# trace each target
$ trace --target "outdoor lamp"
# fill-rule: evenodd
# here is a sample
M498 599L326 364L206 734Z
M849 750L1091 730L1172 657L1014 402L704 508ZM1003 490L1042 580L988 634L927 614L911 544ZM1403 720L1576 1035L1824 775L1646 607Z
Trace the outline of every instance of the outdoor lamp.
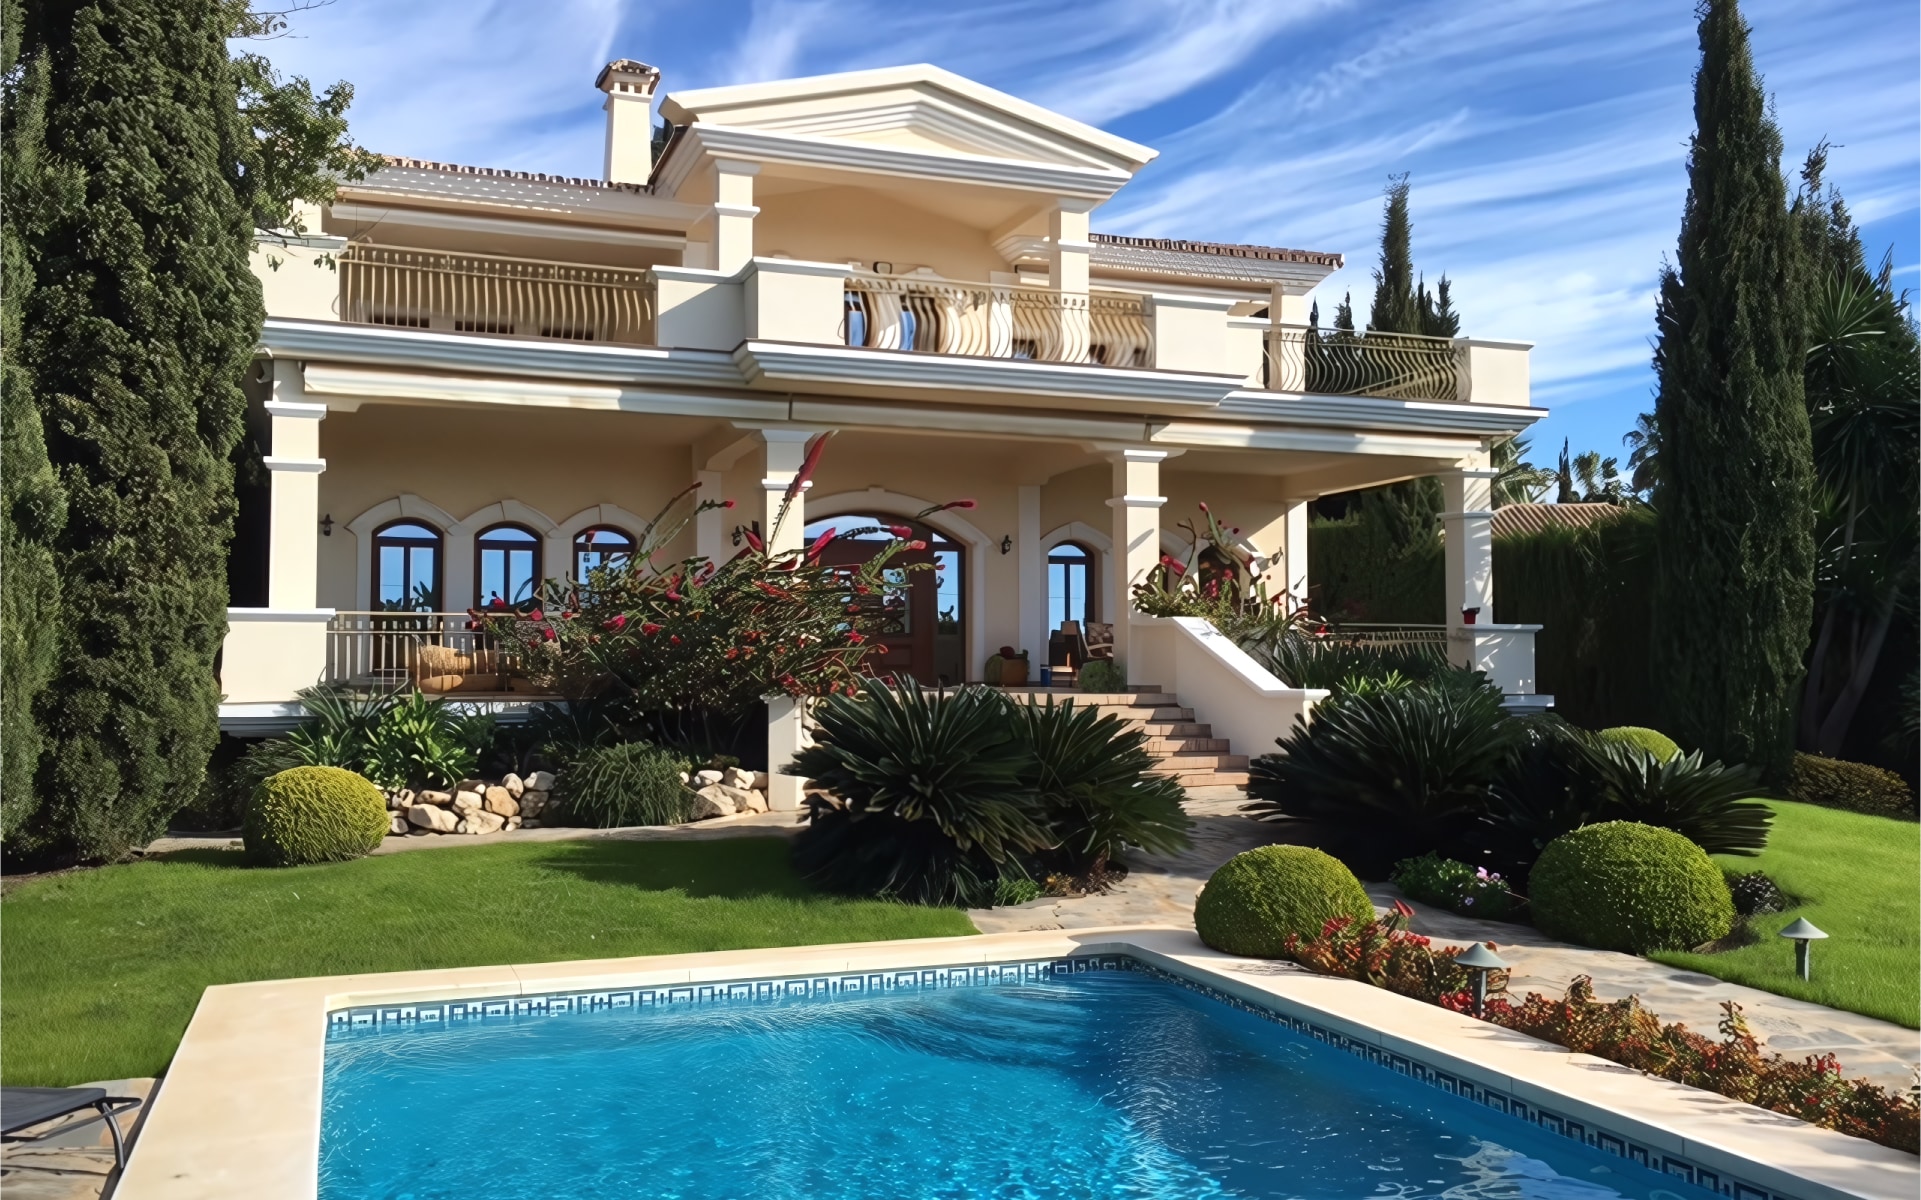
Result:
M1799 977L1805 981L1810 980L1810 944L1812 940L1825 939L1830 936L1803 918L1799 918L1780 931L1778 936L1795 941L1796 964Z
M1000 550L1003 555L1008 555L1013 547L1013 541L1010 535L1005 535L1000 543Z
M320 521L320 529L323 536L330 537L335 523L329 512Z
M1508 969L1510 965L1493 952L1483 942L1475 942L1466 950L1454 958L1456 963L1475 972L1474 1000L1474 1016L1482 1017L1487 993L1487 982L1489 971Z

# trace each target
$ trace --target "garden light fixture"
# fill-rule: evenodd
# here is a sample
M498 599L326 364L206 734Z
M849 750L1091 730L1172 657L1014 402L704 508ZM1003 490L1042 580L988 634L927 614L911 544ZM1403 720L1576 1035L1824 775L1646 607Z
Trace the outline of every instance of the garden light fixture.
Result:
M1005 535L1000 543L1000 550L1003 555L1009 554L1013 547L1013 541L1010 535Z
M1796 966L1799 977L1805 981L1810 980L1810 945L1813 940L1826 939L1829 935L1803 918L1798 918L1782 930L1777 936L1795 941Z
M1475 972L1473 1013L1477 1018L1482 1017L1486 1000L1488 975L1491 971L1507 969L1510 965L1487 947L1486 943L1476 942L1454 958L1455 963Z

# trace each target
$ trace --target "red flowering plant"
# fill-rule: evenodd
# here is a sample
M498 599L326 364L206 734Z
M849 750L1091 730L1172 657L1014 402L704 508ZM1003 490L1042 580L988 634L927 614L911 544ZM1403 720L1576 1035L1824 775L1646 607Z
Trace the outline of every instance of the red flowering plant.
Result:
M1164 552L1155 568L1132 588L1134 608L1150 616L1194 616L1206 618L1239 646L1257 654L1262 648L1277 645L1295 630L1314 624L1301 607L1293 604L1287 592L1271 593L1267 574L1260 571L1256 555L1237 527L1223 524L1204 502L1197 506L1201 521L1183 520L1177 527L1186 533L1190 548L1184 560Z
M513 645L530 677L568 698L613 696L635 715L693 711L736 715L750 711L769 694L816 696L855 692L871 655L886 652L874 639L889 600L898 602L916 565L898 566L891 561L909 546L910 529L871 526L824 533L805 546L778 550L781 529L818 464L828 435L813 438L766 536L747 526L739 529L740 552L720 563L701 556L666 557L698 514L733 507L732 501L698 496L698 483L676 495L646 527L633 554L592 571L585 581L547 581L539 609L525 614L476 613L492 634ZM832 541L879 532L893 536L859 565L827 565L821 560Z
M1532 992L1519 1002L1506 994L1507 972L1491 972L1482 1019L1571 1049L1914 1154L1921 1134L1921 1097L1844 1076L1834 1054L1791 1059L1764 1051L1749 1029L1738 1003L1724 1002L1718 1040L1663 1021L1632 996L1609 1003L1596 999L1589 976L1575 977L1562 999L1551 999ZM1453 961L1462 949L1438 948L1405 927L1414 910L1398 900L1393 914L1363 924L1344 917L1329 921L1316 939L1287 938L1283 954L1317 972L1359 980L1466 1014L1473 1011L1472 972Z

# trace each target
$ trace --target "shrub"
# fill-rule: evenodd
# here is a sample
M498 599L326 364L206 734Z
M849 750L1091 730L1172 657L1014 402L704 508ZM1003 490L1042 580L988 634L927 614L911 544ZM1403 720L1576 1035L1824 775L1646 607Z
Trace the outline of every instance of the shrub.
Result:
M997 880L993 902L996 907L1020 905L1038 899L1044 894L1044 890L1039 883L1024 875L1004 875Z
M819 710L815 743L795 755L786 772L811 779L829 795L809 795L807 827L794 841L796 869L818 884L836 891L890 896L925 904L980 904L991 900L1004 865L1055 844L1029 777L1031 757L1016 729L1009 703L995 690L978 686L932 692L904 679L892 687L869 681L858 697L829 696Z
M1500 693L1482 679L1472 687L1436 683L1417 687L1355 691L1318 707L1310 723L1299 724L1279 743L1282 753L1260 756L1250 765L1249 810L1269 819L1287 817L1316 821L1370 860L1368 870L1429 851L1454 848L1486 809L1488 787L1509 759L1516 740L1512 724L1505 721Z
M1319 850L1303 846L1273 845L1242 852L1214 872L1196 902L1195 919L1198 934L1209 946L1230 954L1268 958L1281 957L1290 937L1317 937L1328 922L1345 918L1363 922L1373 920L1373 906L1358 880L1344 864Z
M1624 821L1612 821L1576 830L1550 843L1533 869L1529 895L1536 924L1550 936L1594 947L1638 954L1657 949L1686 949L1726 936L1735 914L1726 881L1702 849L1675 831Z
M1490 789L1486 819L1491 848L1515 869L1528 868L1552 840L1581 826L1605 820L1602 801L1589 776L1586 748L1589 735L1552 714L1517 718L1511 722L1516 749Z
M490 715L464 715L444 700L432 699L416 691L383 712L369 739L364 756L364 770L368 777L386 788L449 785L473 775L480 751L493 739L494 721Z
M1078 875L1089 871L1098 876L1128 843L1157 854L1186 848L1189 822L1181 806L1184 790L1175 779L1149 775L1156 762L1146 749L1147 734L1129 728L1121 718L1090 706L1078 707L1071 701L1057 707L1050 698L1046 704L1011 705L1021 743L1032 760L1022 774L1039 798L1042 819L1051 832L1056 847L1042 854L1048 864Z
M1351 686L1356 679L1381 679L1393 674L1413 682L1423 682L1458 669L1447 660L1443 648L1430 645L1385 646L1352 640L1335 632L1326 634L1310 632L1297 627L1263 645L1242 645L1278 677L1294 687L1339 690Z
M1598 742L1630 745L1638 747L1652 755L1656 760L1665 762L1680 754L1680 747L1670 738L1654 729L1637 726L1618 726L1597 731L1593 736Z
M1791 764L1786 789L1789 798L1806 803L1848 811L1883 816L1912 817L1916 810L1915 795L1899 775L1878 767L1804 753L1795 753Z
M571 823L587 827L608 828L637 825L672 825L686 822L691 816L692 794L680 780L688 764L666 751L641 741L593 748L578 756L557 779L554 795L556 805Z
M1397 864L1389 879L1411 898L1469 916L1493 920L1509 920L1517 906L1517 900L1506 881L1497 873L1429 853L1418 858L1404 860Z
M1126 689L1126 675L1120 664L1112 659L1092 659L1083 664L1079 670L1078 681L1081 690L1090 693L1120 693Z
M1605 742L1588 744L1585 765L1603 811L1612 819L1654 826L1676 831L1709 853L1754 855L1766 846L1773 811L1753 797L1772 795L1760 785L1757 769L1704 762L1698 751L1659 761L1638 746Z
M363 856L379 845L389 830L390 818L383 795L372 782L348 770L327 766L301 766L275 774L261 783L248 807L243 832L248 859L263 865L282 866L351 859Z
M1764 872L1754 871L1743 873L1729 873L1726 877L1733 905L1737 915L1746 916L1784 911L1789 905L1789 900L1776 883Z

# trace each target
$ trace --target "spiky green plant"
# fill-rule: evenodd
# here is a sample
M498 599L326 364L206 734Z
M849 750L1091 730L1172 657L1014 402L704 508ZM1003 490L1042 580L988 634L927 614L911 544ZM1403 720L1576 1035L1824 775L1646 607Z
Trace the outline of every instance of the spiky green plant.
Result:
M1146 748L1147 734L1129 728L1120 717L1069 701L1057 707L1050 698L1046 704L1015 704L1019 735L1032 761L1028 776L1041 801L1043 817L1060 843L1049 855L1071 873L1099 872L1129 844L1155 854L1186 848L1189 821L1181 807L1184 791L1175 779L1149 775L1156 762Z
M1664 760L1637 745L1591 740L1586 747L1588 770L1596 794L1608 818L1675 830L1712 854L1754 855L1765 847L1773 811L1757 798L1780 798L1762 786L1757 768L1704 761L1700 751L1686 753Z
M671 753L642 741L592 748L571 763L559 778L555 801L575 824L599 828L641 825L673 825L689 821L693 796L681 779L689 764Z

